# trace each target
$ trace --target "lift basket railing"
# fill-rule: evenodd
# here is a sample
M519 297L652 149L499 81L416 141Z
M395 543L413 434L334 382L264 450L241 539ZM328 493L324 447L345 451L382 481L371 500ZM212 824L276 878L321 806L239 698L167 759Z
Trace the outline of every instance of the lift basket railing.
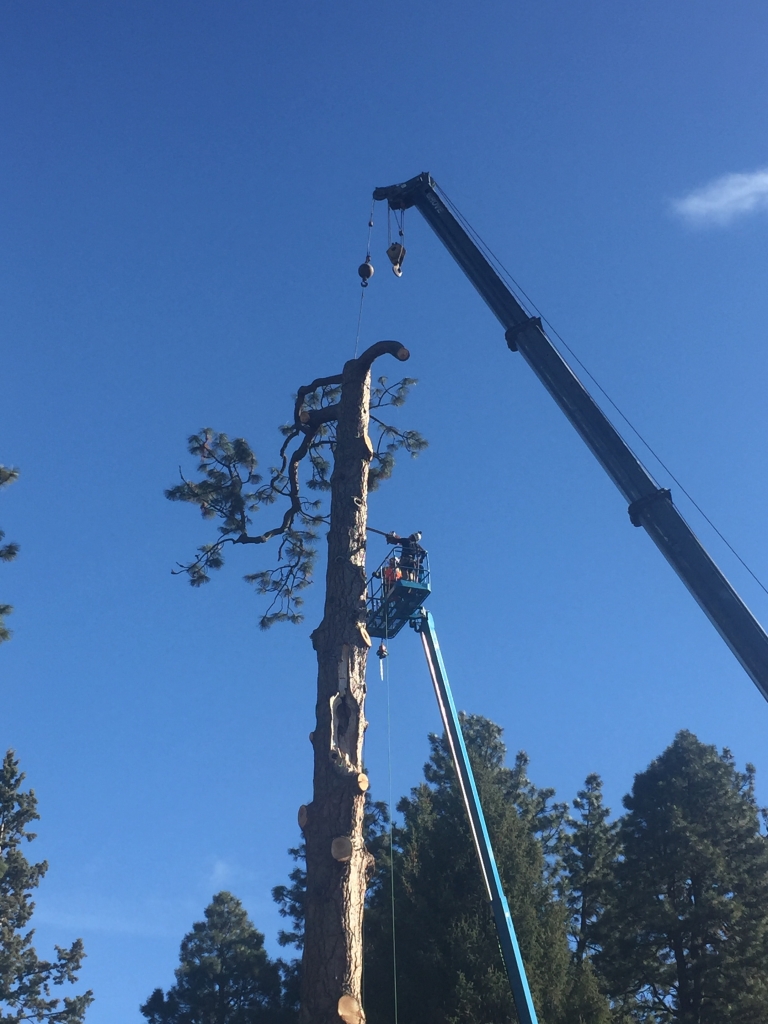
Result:
M394 545L369 579L367 590L367 629L370 636L387 639L395 636L409 621L414 614L422 605L431 591L428 555L422 548L415 551L408 545Z

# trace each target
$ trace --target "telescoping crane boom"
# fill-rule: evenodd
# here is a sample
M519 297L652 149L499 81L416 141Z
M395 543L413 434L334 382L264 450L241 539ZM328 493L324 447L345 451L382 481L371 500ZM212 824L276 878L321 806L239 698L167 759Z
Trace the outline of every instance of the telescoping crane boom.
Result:
M660 487L595 402L573 370L547 336L538 317L530 317L437 192L435 183L427 172L400 184L374 190L373 199L387 202L392 210L418 209L502 324L509 349L520 352L602 465L628 503L629 518L634 526L643 527L684 583L767 701L768 697L768 636L697 538L675 506L668 489Z

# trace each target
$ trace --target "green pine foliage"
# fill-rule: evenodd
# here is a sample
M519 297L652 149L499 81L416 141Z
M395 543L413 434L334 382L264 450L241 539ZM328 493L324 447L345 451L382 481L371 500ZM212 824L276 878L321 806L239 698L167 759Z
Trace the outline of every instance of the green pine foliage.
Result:
M619 1020L613 1017L603 987L590 959L586 958L580 961L574 958L569 967L564 1011L561 1019L563 1024L623 1024Z
M283 438L276 464L263 476L257 472L258 461L248 442L205 427L188 438L188 452L196 458L198 479L188 479L180 472L182 482L164 491L167 499L197 505L204 519L220 519L217 539L199 547L195 559L181 564L175 572L186 574L192 586L198 587L210 581L210 571L222 568L227 544L264 544L273 539L278 541L276 564L243 577L270 600L260 622L262 629L280 621L302 622L303 591L310 585L315 567L319 530L330 522L327 503L336 439L335 411L341 394L340 377L323 379L299 390L294 407L294 420L279 428ZM396 452L403 450L415 458L428 444L417 431L401 429L381 419L381 409L403 405L416 380L406 377L392 385L382 375L371 389L371 425L377 440L369 469L368 487L371 491L392 474ZM273 526L260 533L253 533L254 515L276 503L284 510ZM304 467L309 471L302 482L301 474Z
M40 960L32 943L34 931L28 927L34 908L31 895L47 871L47 862L32 864L25 858L22 846L36 837L27 827L39 817L34 791L21 791L24 776L12 751L7 751L0 774L0 1023L19 1024L23 1021L49 1022L53 1024L81 1024L93 997L90 991L77 996L59 998L52 995L51 988L76 981L84 954L82 941L78 939L67 949L56 945L56 957L54 961Z
M284 1008L281 992L280 965L269 958L264 947L264 937L252 924L240 901L229 892L219 892L204 911L205 920L196 923L181 942L179 967L175 971L176 982L166 994L158 987L139 1009L150 1024L286 1024L293 1020L293 1014Z
M627 812L620 825L621 855L614 863L612 889L606 910L597 926L601 947L596 961L615 1004L616 1018L653 1024L764 1024L768 1019L768 841L761 829L761 811L754 798L754 768L739 772L729 751L703 744L689 731L681 731L670 747L636 778L631 792L624 801Z
M4 532L0 529L0 561L7 562L14 560L18 553L18 545L14 543L1 544L5 536ZM13 610L12 605L0 603L0 643L9 640L12 634L5 624L5 619ZM18 479L18 470L10 467L0 466L0 489Z
M577 814L571 821L571 830L564 847L563 858L566 903L569 911L569 931L576 961L581 963L598 949L594 932L605 908L612 885L614 864L619 853L618 834L619 823L609 821L610 809L603 804L602 781L598 775L590 774L572 804Z

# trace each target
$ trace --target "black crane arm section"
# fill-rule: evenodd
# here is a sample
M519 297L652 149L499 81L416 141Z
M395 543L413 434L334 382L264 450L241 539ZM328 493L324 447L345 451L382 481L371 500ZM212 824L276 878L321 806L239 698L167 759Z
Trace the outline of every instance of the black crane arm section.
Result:
M394 211L414 207L422 214L503 326L509 349L519 351L560 407L628 502L630 518L634 526L642 526L669 562L767 701L768 699L768 636L702 545L674 505L669 490L660 487L613 426L546 334L539 319L530 317L440 197L428 172L400 184L374 190L373 199L387 202Z

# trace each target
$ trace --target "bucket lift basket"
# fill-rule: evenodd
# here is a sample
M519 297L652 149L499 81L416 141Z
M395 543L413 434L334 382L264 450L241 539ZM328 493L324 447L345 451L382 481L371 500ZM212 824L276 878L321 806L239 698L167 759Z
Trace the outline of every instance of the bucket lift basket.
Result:
M415 555L413 549L406 545L395 545L369 579L367 591L367 629L370 636L386 639L394 637L410 620L422 605L431 592L428 556L420 547Z

